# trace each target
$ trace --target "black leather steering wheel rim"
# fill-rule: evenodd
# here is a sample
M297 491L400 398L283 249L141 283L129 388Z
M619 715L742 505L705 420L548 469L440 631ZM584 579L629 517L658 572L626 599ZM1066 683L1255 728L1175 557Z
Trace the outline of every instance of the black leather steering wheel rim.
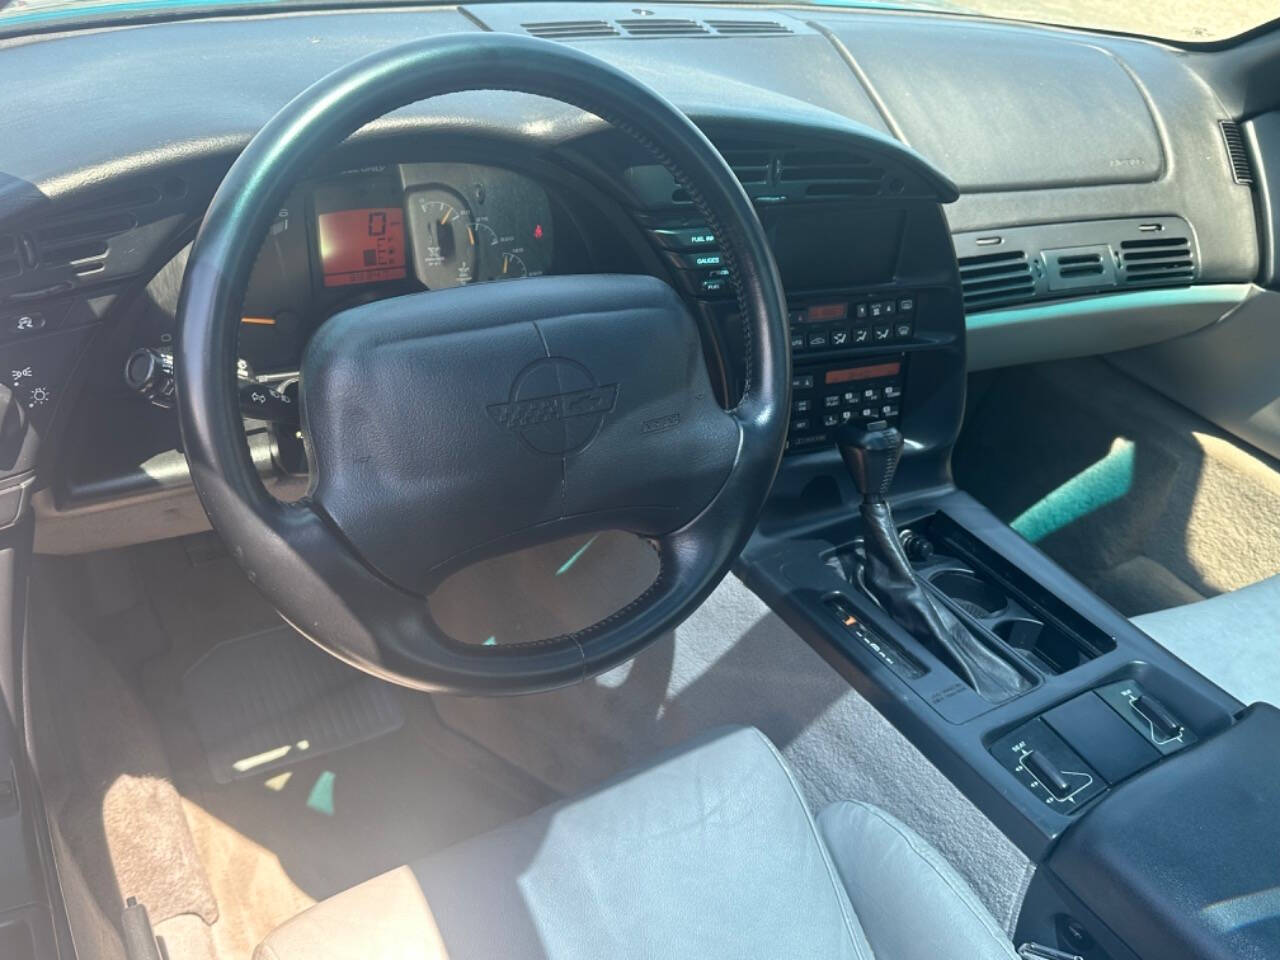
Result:
M767 239L746 194L713 145L677 108L642 83L586 53L547 41L501 34L436 36L377 53L337 70L300 94L263 127L232 166L210 204L188 261L180 302L175 364L182 438L196 489L212 524L247 575L295 628L340 658L383 679L436 693L495 694L534 692L574 683L626 660L691 613L723 578L754 528L782 456L789 405L789 351L785 299ZM234 380L241 303L261 240L290 188L319 156L363 125L401 106L446 93L497 88L545 96L592 112L638 139L673 173L717 234L739 303L746 343L743 397L731 411L720 411L738 433L732 461L712 498L680 526L651 537L659 553L660 572L652 587L621 611L578 634L510 647L477 647L456 642L438 630L423 594L389 578L355 548L334 511L312 501L282 505L266 491L249 455ZM304 374L304 415L309 408Z

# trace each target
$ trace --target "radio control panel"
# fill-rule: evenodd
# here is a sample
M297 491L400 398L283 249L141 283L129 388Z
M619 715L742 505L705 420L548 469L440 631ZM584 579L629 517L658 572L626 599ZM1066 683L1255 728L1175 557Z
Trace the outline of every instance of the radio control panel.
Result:
M812 450L833 442L835 428L845 423L865 425L896 424L900 416L906 358L901 353L865 361L830 361L816 365L795 365L792 380L792 406L786 452L797 453Z

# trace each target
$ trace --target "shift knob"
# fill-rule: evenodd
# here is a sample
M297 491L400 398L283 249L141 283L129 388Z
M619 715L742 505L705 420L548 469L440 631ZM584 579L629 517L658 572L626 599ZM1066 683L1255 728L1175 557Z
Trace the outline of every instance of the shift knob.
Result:
M892 484L903 446L903 435L894 427L870 430L849 424L837 429L836 440L841 455L856 487L867 503L884 501Z

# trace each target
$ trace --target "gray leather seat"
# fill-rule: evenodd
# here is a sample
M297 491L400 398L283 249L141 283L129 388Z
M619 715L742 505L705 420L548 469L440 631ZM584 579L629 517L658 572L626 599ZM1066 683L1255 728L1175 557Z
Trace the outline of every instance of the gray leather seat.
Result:
M1189 665L1245 704L1261 701L1280 705L1280 574L1251 585L1202 601L1136 617L1132 620L1137 626Z
M1011 944L963 880L920 837L883 812L862 803L837 803L814 820L774 745L753 728L716 731L594 791L352 888L304 912L274 931L257 950L256 960L420 960L496 958L503 960L627 960L745 960L842 960L1017 960Z

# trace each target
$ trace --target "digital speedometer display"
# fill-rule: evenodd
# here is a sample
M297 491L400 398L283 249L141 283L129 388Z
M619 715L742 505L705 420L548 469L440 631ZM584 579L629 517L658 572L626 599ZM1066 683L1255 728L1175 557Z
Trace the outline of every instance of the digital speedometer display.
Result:
M317 216L317 223L321 266L324 286L331 287L405 279L407 274L405 245L404 212L401 207L377 207L321 213Z

